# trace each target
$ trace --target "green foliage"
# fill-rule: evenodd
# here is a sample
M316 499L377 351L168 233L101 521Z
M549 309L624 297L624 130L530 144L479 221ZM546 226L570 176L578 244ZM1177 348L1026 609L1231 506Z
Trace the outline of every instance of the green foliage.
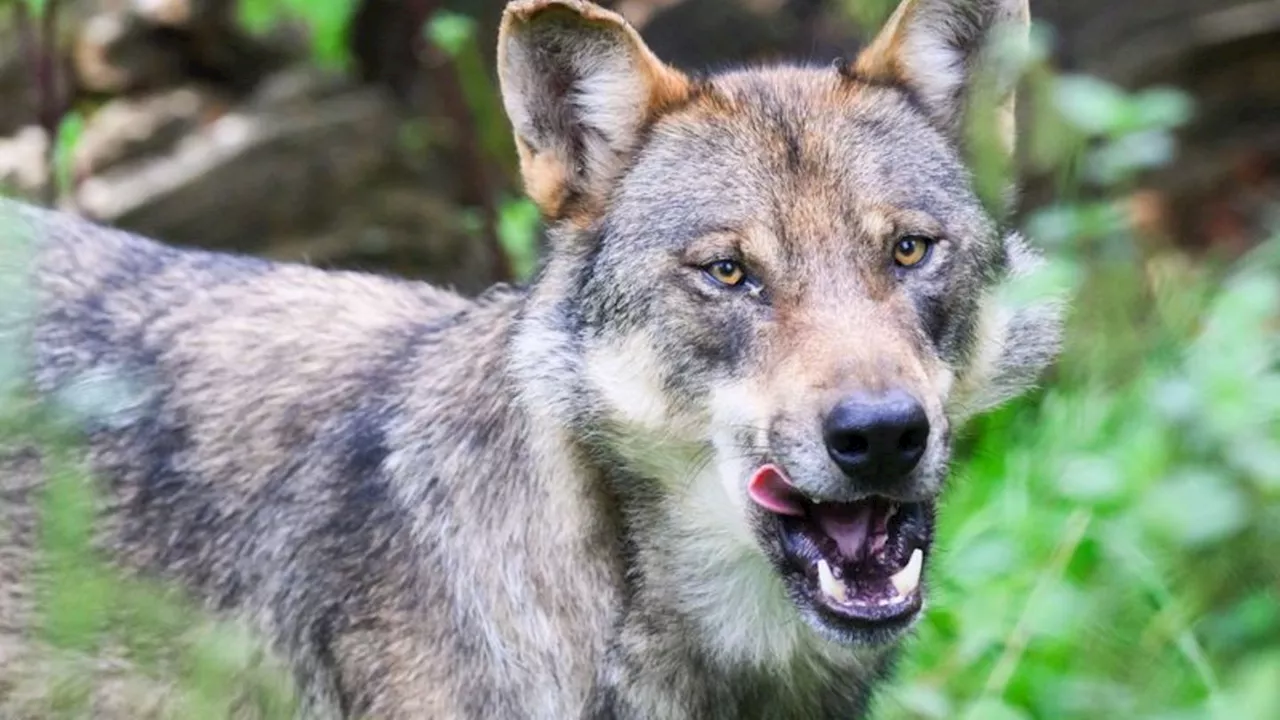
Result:
M882 701L878 718L1268 718L1280 716L1280 531L1280 262L1280 238L1256 251L1220 277L1210 268L1195 268L1174 254L1140 258L1116 198L1142 170L1168 162L1175 148L1170 132L1190 116L1190 106L1181 94L1162 89L1129 94L1094 78L1055 75L1032 67L1031 98L1052 99L1036 116L1059 140L1041 159L1063 164L1078 157L1096 201L1063 201L1030 218L1030 235L1051 249L1056 271L1076 284L1066 348L1055 378L1045 389L973 423L940 516L938 560L932 566L933 603L894 688Z
M934 602L893 700L886 702L881 718L983 716L996 703L1012 717L1215 717L1229 709L1232 718L1269 718L1254 701L1266 675L1273 689L1280 686L1274 654L1280 630L1276 577L1280 577L1280 534L1273 529L1280 514L1280 350L1275 329L1280 316L1280 274L1247 260L1210 294L1189 335L1180 321L1157 322L1137 376L1121 365L1095 364L1098 370L1064 382L980 421L942 512L939 543L943 557L933 567ZM1077 322L1070 344L1106 353L1107 335ZM1189 287L1208 280L1191 273L1179 279ZM1078 302L1109 304L1113 298L1100 294ZM1128 363L1128 351L1113 356L1111 361ZM1181 343L1182 351L1160 351ZM1183 292L1175 285L1160 292Z
M898 4L898 0L843 0L842 5L845 12L863 31L868 37L872 36L885 22Z
M57 134L54 140L54 176L53 180L56 184L57 190L60 195L66 195L72 193L74 178L74 151L84 130L85 122L83 115L79 112L73 110L64 116L59 123Z
M357 0L238 0L238 16L241 23L252 32L265 32L283 20L290 19L300 21L308 30L314 59L321 65L338 68L345 67L350 60L347 44L347 30L358 4Z
M26 5L34 17L42 17L44 13L45 8L48 4L48 0L18 0Z
M535 269L537 261L540 223L540 212L535 204L526 198L505 200L499 207L498 233L501 244L511 260L512 268L515 278L522 281L529 279Z
M247 629L238 623L213 621L171 588L120 574L97 555L93 542L99 504L90 474L80 459L80 440L71 430L70 416L55 404L40 405L13 394L5 396L7 406L24 408L21 425L9 421L0 426L0 451L25 446L41 449L46 481L40 503L40 557L36 585L40 623L33 641L43 645L46 662L34 682L45 686L37 694L39 707L22 706L21 711L59 717L88 717L91 676L104 670L94 660L109 648L118 663L125 663L138 684L169 695L162 716L204 719L238 717L267 719L293 717L295 703L290 676ZM0 712L14 711L0 695Z
M451 59L466 103L470 121L474 122L480 150L486 161L505 174L507 180L513 180L517 172L514 143L500 100L500 93L490 74L478 43L476 22L468 16L443 10L436 13L423 28L424 37ZM497 213L497 239L510 264L515 281L524 281L530 277L537 263L540 217L536 206L527 199L502 196L496 199ZM478 235L482 227L478 218L467 217L473 227L473 232Z
M34 585L37 613L27 677L0 677L0 717L90 718L94 678L125 671L137 686L162 699L147 703L163 708L159 717L209 719L234 717L264 720L292 718L295 705L290 675L241 624L215 621L171 588L120 573L99 556L94 546L100 502L84 460L82 439L74 429L85 415L107 424L137 406L132 386L114 377L87 378L65 394L42 403L33 400L26 386L25 345L30 334L34 295L26 280L37 238L26 236L13 227L4 227L0 249L0 359L0 457L19 448L39 449L45 481L36 500L40 518L35 576L22 579ZM105 651L113 660L101 660Z

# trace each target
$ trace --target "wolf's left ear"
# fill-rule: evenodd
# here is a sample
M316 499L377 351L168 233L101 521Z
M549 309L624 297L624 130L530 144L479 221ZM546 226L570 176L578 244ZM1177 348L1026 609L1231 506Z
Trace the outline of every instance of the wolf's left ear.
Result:
M992 104L998 140L1009 153L1013 150L1015 138L1014 109L1016 78L1001 77L980 62L997 28L1009 33L1008 39L1025 45L1029 27L1028 0L903 0L874 41L860 54L855 64L855 73L868 80L903 86L912 92L939 127L958 140L962 138L971 101L981 83L988 83L983 98Z
M609 187L633 151L641 129L665 108L681 101L691 92L687 77L659 61L623 17L587 2L575 0L518 0L506 6L498 44L498 71L504 105L513 126L526 190L548 218L556 219L573 212L597 210L606 198Z

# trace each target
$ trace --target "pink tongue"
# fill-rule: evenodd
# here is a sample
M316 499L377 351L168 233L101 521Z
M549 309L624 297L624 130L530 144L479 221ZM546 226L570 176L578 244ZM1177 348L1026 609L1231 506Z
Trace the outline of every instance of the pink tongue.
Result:
M758 469L749 482L748 491L752 500L765 509L780 515L805 516L805 508L802 494L790 484L777 466L768 464Z
M869 501L855 504L829 503L813 506L811 512L819 527L830 537L836 541L842 556L848 559L855 560L860 558L868 534L872 507Z
M871 523L872 503L825 503L816 505L807 502L803 494L790 483L777 466L768 464L758 469L749 482L748 493L753 501L765 509L778 514L798 517L811 516L825 534L835 540L842 556L850 560L859 560L863 554Z

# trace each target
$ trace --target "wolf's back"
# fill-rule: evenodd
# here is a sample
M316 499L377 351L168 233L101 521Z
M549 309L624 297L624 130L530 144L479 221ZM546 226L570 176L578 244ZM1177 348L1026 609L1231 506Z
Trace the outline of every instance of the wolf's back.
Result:
M210 608L245 614L291 657L326 652L309 633L328 614L352 621L377 626L388 610L373 590L412 585L406 514L380 471L394 427L405 427L404 388L451 373L448 356L424 368L422 347L477 304L424 284L177 248L58 213L0 200L0 378L9 408L0 414L9 424L0 430L0 717L41 716L39 692L55 684L34 669L47 654L31 654L36 569L45 471L44 452L21 420L37 404L72 420L82 442L74 457L91 467L102 506L95 543L124 568L174 580ZM139 709L126 703L113 715L110 704L139 677L124 671L122 680L94 682L96 717L136 717ZM138 697L162 697L153 687Z

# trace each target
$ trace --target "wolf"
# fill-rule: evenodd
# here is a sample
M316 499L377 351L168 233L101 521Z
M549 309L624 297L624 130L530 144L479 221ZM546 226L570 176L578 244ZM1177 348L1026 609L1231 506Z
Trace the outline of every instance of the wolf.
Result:
M993 35L1026 37L1027 0L906 0L856 59L831 66L767 64L696 76L662 63L621 16L582 0L516 0L500 25L498 63L502 99L514 131L524 185L545 219L548 248L533 280L466 297L421 282L178 248L62 214L8 202L0 213L3 242L33 248L22 268L33 302L8 317L8 340L21 341L34 394L68 402L106 380L127 399L81 416L85 456L102 490L101 547L120 568L178 584L220 614L247 619L291 665L307 717L689 719L862 718L926 605L936 503L944 487L954 432L964 420L1026 391L1058 354L1061 308L1056 301L1006 307L1001 290L1044 261L976 191L969 128L978 127L1006 154L1014 151L1014 82L984 79ZM9 526L0 558L0 626L20 635L34 529L29 514L40 456L12 448L0 469L0 527Z

